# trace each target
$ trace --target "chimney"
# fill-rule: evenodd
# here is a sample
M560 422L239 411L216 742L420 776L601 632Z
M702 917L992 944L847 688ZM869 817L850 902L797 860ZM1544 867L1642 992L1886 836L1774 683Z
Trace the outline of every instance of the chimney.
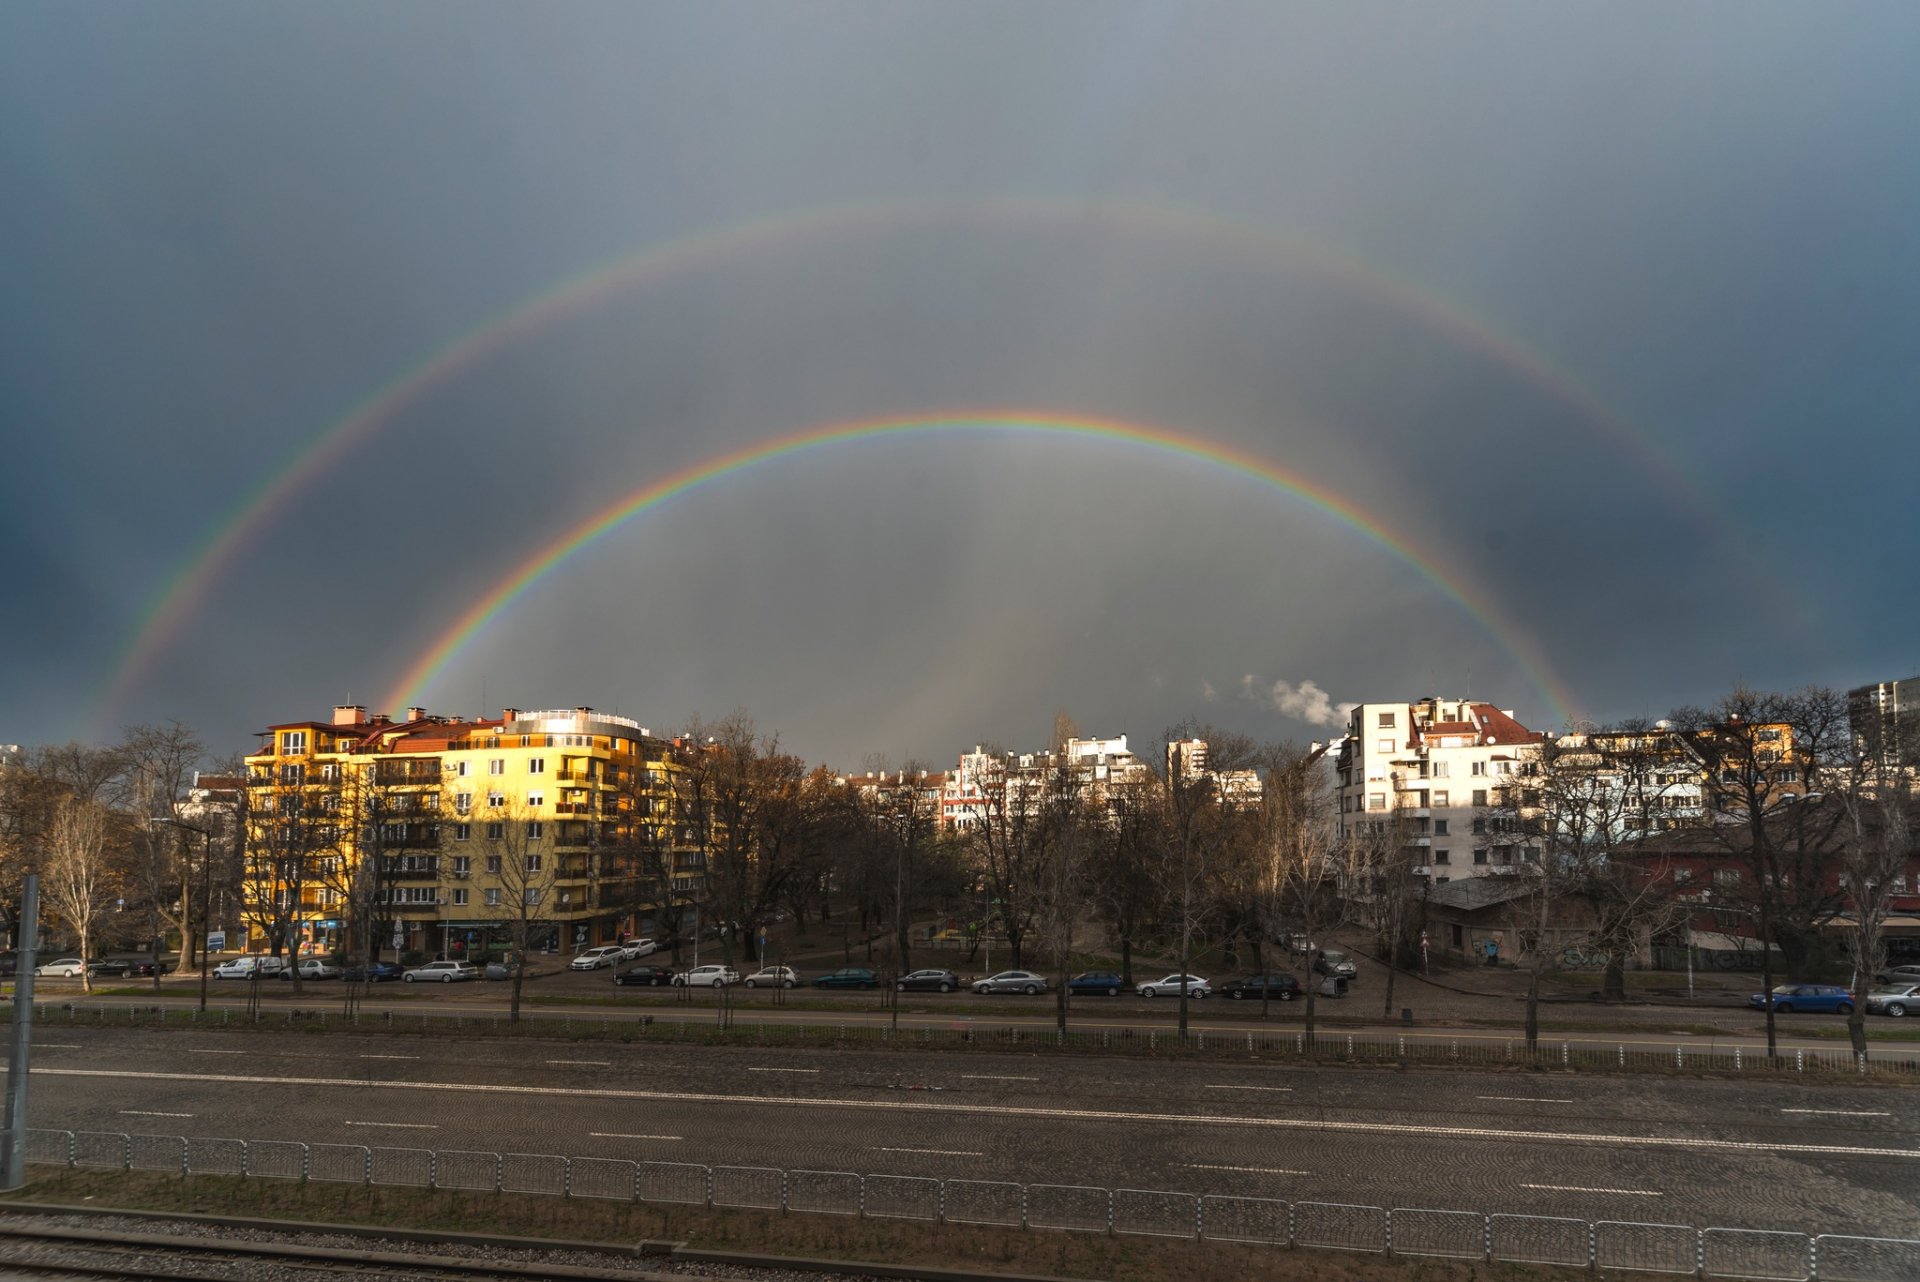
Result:
M517 721L520 716L520 710L516 708L508 707L502 709L501 720L504 722L510 722Z
M428 714L425 707L409 706L406 710L404 721L411 722L425 720Z
M333 709L332 724L336 726L362 724L366 719L366 707L359 705L335 705Z
M593 710L589 707L585 706L577 706L574 710L576 717L583 721L587 719Z

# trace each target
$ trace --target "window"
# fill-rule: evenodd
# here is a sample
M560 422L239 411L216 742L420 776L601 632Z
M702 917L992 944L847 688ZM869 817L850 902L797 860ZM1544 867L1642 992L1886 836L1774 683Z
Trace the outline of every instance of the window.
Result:
M1484 808L1488 803L1488 794L1486 790L1480 789L1474 789L1471 794L1471 805L1477 808Z
M501 808L505 803L505 798L503 793L495 791L489 793L487 797L487 804L489 808L496 809Z
M280 769L280 784L284 786L300 786L304 784L304 767L299 764L283 764Z
M282 734L282 750L291 753L305 753L307 745L307 733L303 731L289 731Z
M544 824L539 821L530 821L527 825L527 837L529 841L538 841L544 836Z
M489 822L487 826L487 840L496 842L504 839L504 823L498 822Z
M452 857L452 868L455 875L461 877L467 876L470 872L471 866L471 858L465 855Z
M1382 753L1393 753L1395 746L1395 741L1391 738L1381 737L1377 742L1377 750Z
M1434 854L1433 863L1440 865L1446 865L1450 864L1450 850L1442 848L1435 850Z
M1473 852L1473 861L1475 865L1486 865L1488 862L1488 850L1485 848L1475 848Z
M1368 800L1368 808L1372 810L1386 810L1386 793L1371 793Z
M470 770L470 763L464 760L457 762L454 768L454 774L458 777L468 777Z
M537 792L528 792L526 800L527 806L536 808L544 805L544 798L543 793Z
M1717 887L1727 889L1737 888L1742 884L1741 870L1722 867L1713 871L1712 878L1713 885Z
M502 857L498 855L490 855L486 857L486 870L489 874L498 875L502 869Z
M454 827L453 836L456 841L469 841L471 836L471 825L467 823L456 823Z
M1673 870L1673 880L1675 884L1683 885L1692 881L1693 869L1684 867L1678 867Z
M456 888L452 893L452 903L456 906L467 906L469 902L469 891L464 888Z
M1459 925L1451 926L1452 946L1457 949L1462 948L1464 944L1463 935L1463 927Z
M494 776L499 776L504 774L505 770L505 760L500 758L493 758L489 760L489 775Z
M529 906L536 906L541 902L542 892L540 888L525 888L524 893L524 903Z
M498 907L501 901L500 890L496 888L488 888L484 890L483 899L486 906L491 907Z
M1396 723L1396 715L1391 712L1383 712L1378 714L1378 728L1387 729L1395 728Z
M1487 763L1483 761L1475 761L1470 764L1470 773L1474 776L1484 776L1488 773L1486 767Z
M1450 805L1450 796L1448 790L1438 790L1434 792L1433 803L1436 807L1446 807Z
M536 873L542 870L543 858L540 854L529 854L524 857L524 865L526 873Z
M463 792L455 795L455 808L458 813L465 814L470 810L472 802L472 794Z
M540 774L544 773L544 757L533 757L528 759L528 773L533 774Z
M1449 820L1444 818L1438 818L1433 820L1433 833L1436 835L1448 835L1449 824Z
M1434 761L1432 765L1432 778L1448 778L1450 774L1450 763L1446 761Z

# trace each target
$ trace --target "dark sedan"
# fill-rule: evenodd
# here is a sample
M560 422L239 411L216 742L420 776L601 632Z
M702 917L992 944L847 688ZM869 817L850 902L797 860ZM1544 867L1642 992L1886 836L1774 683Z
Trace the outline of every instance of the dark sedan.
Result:
M348 982L360 982L371 983L400 981L404 970L394 963L376 962L369 965L357 965L346 968L342 977Z
M613 984L621 986L671 986L673 979L673 971L668 968L646 965L638 965L616 974L613 978Z
M1067 982L1069 994L1082 995L1119 996L1125 986L1121 975L1114 972L1087 972L1075 976Z
M1231 999L1258 1000L1264 998L1272 1000L1287 1001L1293 1000L1301 991L1298 979L1289 973L1251 976L1231 981L1218 990L1221 995Z
M953 971L941 969L921 969L903 976L895 982L897 989L903 991L926 991L951 992L962 986L961 978Z
M174 963L163 959L158 961L149 958L143 958L129 963L129 969L127 973L133 976L151 977L157 974L164 976L174 971Z
M811 981L812 986L818 988L863 988L870 989L879 987L876 974L871 968L847 967L817 977Z

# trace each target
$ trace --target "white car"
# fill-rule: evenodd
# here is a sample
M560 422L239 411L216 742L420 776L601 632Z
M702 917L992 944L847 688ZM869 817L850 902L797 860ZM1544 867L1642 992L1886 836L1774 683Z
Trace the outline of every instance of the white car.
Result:
M320 958L307 958L300 962L297 971L300 979L308 981L340 979L342 973L340 968ZM280 978L290 980L295 972L282 968L279 973Z
M402 976L404 982L438 981L445 983L476 980L480 977L478 969L470 963L457 961L435 961L417 968L406 970Z
M746 977L744 981L745 986L750 988L760 986L787 988L794 988L798 981L798 975L792 968L784 966L768 966Z
M66 958L57 960L35 967L33 974L37 977L49 977L78 978L83 976L87 968L84 962L77 958Z
M247 955L234 958L217 966L211 975L215 979L251 979L255 977L277 977L287 970L287 964L284 958L265 955Z
M1138 984L1135 989L1140 996L1151 998L1163 995L1179 995L1184 984L1188 996L1197 999L1203 999L1211 994L1212 990L1208 979L1200 977L1175 973L1158 980Z
M636 960L659 951L659 944L651 938L636 938L625 941L621 946L623 960Z
M622 947L615 945L607 945L589 949L573 958L569 966L570 970L588 971L613 966L623 959L624 953Z
M686 972L674 976L673 983L678 986L692 987L697 986L721 987L739 983L741 978L737 972L722 965L701 965L693 968Z

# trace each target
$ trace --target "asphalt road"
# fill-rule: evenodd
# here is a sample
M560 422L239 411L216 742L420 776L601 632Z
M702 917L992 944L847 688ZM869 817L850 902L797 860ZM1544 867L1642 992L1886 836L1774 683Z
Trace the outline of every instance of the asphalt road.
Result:
M1106 1057L810 1051L473 1039L453 1043L407 1034L311 1037L47 1027L36 1040L31 1118L36 1127L584 1156L1123 1187L1625 1220L1909 1236L1920 1232L1920 1092L1901 1087L1473 1071L1436 1072L1160 1062Z

